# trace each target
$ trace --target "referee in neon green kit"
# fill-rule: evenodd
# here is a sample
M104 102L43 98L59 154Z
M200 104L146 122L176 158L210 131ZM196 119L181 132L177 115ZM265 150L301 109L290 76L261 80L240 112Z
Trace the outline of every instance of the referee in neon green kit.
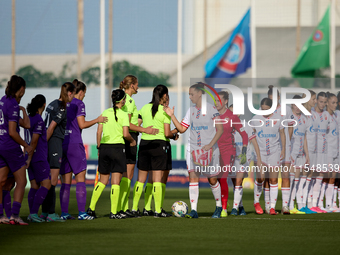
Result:
M118 213L117 211L120 189L120 183L123 173L127 171L125 149L125 143L124 139L130 142L130 146L136 146L136 141L131 136L129 132L129 115L121 109L125 103L126 96L124 91L120 89L113 90L111 96L113 104L113 108L110 108L104 111L101 115L108 117L108 122L99 124L97 131L97 143L99 154L98 172L100 173L100 179L93 191L90 206L86 212L90 215L96 217L95 210L96 204L109 180L110 175L111 173L111 190L110 194L111 202L111 208L110 219L121 219L126 217L126 215Z
M155 210L154 217L169 217L161 208L162 194L162 177L163 171L172 169L171 158L171 153L169 144L167 142L174 136L170 129L171 118L163 111L163 104L167 101L168 95L168 90L166 86L162 85L158 85L154 88L152 100L150 103L143 106L139 113L143 122L143 125L150 126L159 130L159 133L155 135L151 135L143 133L139 147L137 168L139 169L138 176L138 181L134 184L132 213L136 216L140 215L138 205L148 173L151 171L153 184L152 194L155 202Z

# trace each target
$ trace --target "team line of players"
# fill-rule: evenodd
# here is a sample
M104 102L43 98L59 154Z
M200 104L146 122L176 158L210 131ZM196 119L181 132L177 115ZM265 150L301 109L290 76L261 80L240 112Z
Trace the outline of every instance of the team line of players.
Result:
M282 214L302 214L334 212L340 212L337 203L337 196L340 196L337 175L339 168L339 133L340 113L338 109L338 98L334 94L321 92L317 95L311 90L311 98L304 106L312 114L305 116L297 106L293 105L287 107L285 116L281 116L281 107L279 102L274 113L266 116L255 115L251 120L252 125L242 125L245 121L240 121L238 117L232 114L232 109L227 109L228 93L223 91L219 93L220 98L215 96L216 106L208 105L206 116L200 115L200 101L196 102L196 106L192 107L182 122L187 128L191 124L191 129L187 162L189 171L202 173L210 177L217 176L221 187L222 210L221 217L227 217L227 203L228 193L227 178L231 176L234 186L234 200L231 215L246 215L242 203L242 181L249 171L255 172L254 203L256 213L263 214L263 210L260 205L260 196L264 190L266 214L277 215L278 213L275 209L278 196L278 182L279 172L281 172L282 182ZM212 121L216 118L226 119L223 125L223 131L215 147L210 152L203 147L201 159L197 155L200 151L201 145L209 143L214 135L215 125L218 136L218 124L223 121ZM190 182L190 192L191 212L188 217L197 218L198 182ZM273 89L271 85L268 92L268 97L261 100L261 110L267 110L272 107ZM216 211L220 209L221 204L218 197L216 203ZM288 128L281 125L284 120L288 120ZM248 166L253 159L257 167ZM229 171L221 171L225 166L229 166ZM294 95L295 99L303 98L299 95ZM327 200L324 206L324 196Z
M30 212L28 219L34 222L53 221L62 221L75 218L68 211L72 172L75 176L79 220L91 220L96 217L95 210L96 204L111 175L111 219L117 219L140 216L138 205L146 180L149 175L145 190L145 207L143 211L144 216L167 217L171 216L162 209L167 178L172 167L170 139L178 139L178 132L183 134L191 125L187 150L187 164L189 172L189 194L192 210L185 217L197 218L198 189L201 172L197 170L197 166L237 166L236 178L233 178L234 186L234 201L232 215L237 215L238 207L241 214L246 214L242 205L242 182L245 175L244 171L255 155L259 170L255 183L255 209L257 213L263 213L258 201L264 185L266 211L271 214L277 214L275 208L278 192L278 173L267 166L279 166L283 158L284 165L291 164L295 170L301 165L316 165L309 160L315 159L326 164L338 163L338 155L332 155L339 142L336 120L337 98L333 95L319 94L315 106L315 92L306 107L314 114L304 117L296 106L292 105L290 117L299 123L293 128L283 128L279 122L269 125L269 119L280 117L280 104L275 113L268 116L255 116L253 120L262 121L265 125L250 129L240 124L232 126L219 124L212 126L213 120L217 118L229 118L239 123L239 119L227 108L228 96L227 92L220 92L216 107L208 104L207 114L201 114L202 95L204 91L204 84L198 83L189 88L189 98L195 106L190 108L181 123L174 117L174 109L168 108L169 100L167 87L160 85L155 87L151 102L138 111L131 96L138 91L138 79L130 74L121 82L119 90L114 90L111 95L113 107L106 110L101 116L91 121L85 121L85 106L82 101L86 92L86 85L77 80L63 84L60 97L47 107L45 122L41 116L46 104L45 96L37 95L27 107L28 117L24 108L19 106L20 101L25 92L25 81L20 77L13 75L6 89L6 94L1 100L0 186L0 215L1 223L27 225L19 216L26 180L25 173L27 165L31 187L28 196ZM328 211L336 211L335 185L336 176L330 171L325 174L316 167L310 171L292 171L293 181L282 173L283 213L309 213L313 211L324 212L321 203L326 189L326 206ZM97 141L100 179L93 192L89 208L85 212L86 200L85 174L86 166L86 158L80 130L90 127L98 122ZM216 202L216 208L212 218L226 217L227 213L228 187L227 180L229 172L207 172L207 176ZM142 133L138 158L138 180L134 187L133 207L130 212L128 204L130 185L136 160L137 149L136 145L138 132ZM62 184L60 192L61 217L55 213L55 188L60 173L62 177ZM261 108L265 110L271 108L271 98L266 98L261 101ZM302 191L302 201L298 200L299 211L294 208L294 199ZM26 128L25 141L19 136L19 126ZM16 182L13 205L11 206L9 191L13 188ZM47 203L41 217L37 215L40 205ZM331 189L333 205L328 204L329 189ZM336 136L336 143L331 139L327 140L330 133ZM28 158L23 156L19 146L23 146ZM150 210L153 196L155 204L155 211ZM305 206L308 194L308 202L312 199L312 206ZM176 128L170 131L171 119ZM4 204L7 217L2 214ZM20 117L19 110L23 111L23 118ZM315 182L310 173L315 173ZM253 145L248 147L248 140ZM266 176L266 165L269 171ZM271 88L268 94L272 96ZM323 110L327 103L327 110Z

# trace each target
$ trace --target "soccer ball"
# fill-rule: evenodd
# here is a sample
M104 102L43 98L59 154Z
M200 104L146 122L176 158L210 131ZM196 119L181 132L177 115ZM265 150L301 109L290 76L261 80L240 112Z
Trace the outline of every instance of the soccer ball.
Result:
M179 217L184 217L185 215L188 211L188 206L185 202L181 201L176 201L172 206L172 212L174 216Z

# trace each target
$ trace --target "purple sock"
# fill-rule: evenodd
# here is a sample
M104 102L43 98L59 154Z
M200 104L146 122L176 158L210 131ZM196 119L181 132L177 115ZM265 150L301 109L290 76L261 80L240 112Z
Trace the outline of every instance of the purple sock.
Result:
M70 195L70 191L71 185L69 184L64 184L64 189L60 191L61 193L60 192L61 211L64 213L68 213L69 201Z
M59 194L60 198L60 204L64 203L61 201L63 201L63 197L65 186L64 182L63 184L62 182Z
M31 188L29 191L28 196L28 202L29 208L29 212L32 213L32 208L35 196L35 195L38 190L36 189Z
M0 216L3 216L3 206L4 205L0 204Z
M4 190L3 191L3 203L7 218L8 217L10 217L12 213L11 212L11 200L10 191Z
M76 195L78 207L78 211L81 212L85 212L86 200L86 184L83 182L78 182L76 186Z
M39 208L45 199L48 192L48 189L42 186L37 190L37 191L35 195L34 200L32 206L31 213L33 214L37 214L39 210Z
M12 207L12 215L14 216L18 216L20 212L21 205L22 204L16 201L14 201Z

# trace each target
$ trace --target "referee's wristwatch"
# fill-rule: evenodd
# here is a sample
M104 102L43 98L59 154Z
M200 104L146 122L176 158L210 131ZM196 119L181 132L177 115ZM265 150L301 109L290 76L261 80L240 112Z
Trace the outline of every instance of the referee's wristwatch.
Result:
M100 146L95 147L97 148L98 151L100 147Z

